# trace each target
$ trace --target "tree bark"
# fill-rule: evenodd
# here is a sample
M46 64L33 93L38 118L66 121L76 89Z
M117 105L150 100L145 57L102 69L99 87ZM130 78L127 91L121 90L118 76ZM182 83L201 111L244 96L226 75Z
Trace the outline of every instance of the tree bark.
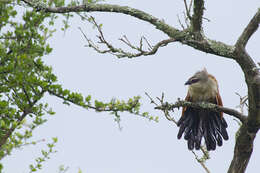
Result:
M249 133L248 130L248 126L247 124L243 124L240 128L238 134L239 134L237 138L235 146L233 159L231 163L229 168L228 173L244 173L246 169L250 159L251 155L253 151L253 144L255 137L255 133Z

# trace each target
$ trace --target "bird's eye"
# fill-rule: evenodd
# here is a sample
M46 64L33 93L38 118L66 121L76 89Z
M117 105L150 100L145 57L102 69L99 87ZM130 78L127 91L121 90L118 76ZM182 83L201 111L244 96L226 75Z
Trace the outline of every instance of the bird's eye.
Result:
M195 83L199 81L199 79L197 78L195 78L191 80L191 83Z

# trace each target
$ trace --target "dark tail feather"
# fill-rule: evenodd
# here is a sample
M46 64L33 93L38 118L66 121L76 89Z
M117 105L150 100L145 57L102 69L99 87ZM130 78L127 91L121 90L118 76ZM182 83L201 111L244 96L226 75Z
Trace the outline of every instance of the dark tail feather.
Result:
M208 115L208 122L204 122L208 125L208 135L210 139L210 146L211 148L207 150L215 150L216 148L216 127L215 129L214 124L210 117L210 115Z
M194 117L192 115L189 117L192 117L186 127L184 133L185 133L184 138L185 140L189 140L192 136L193 138L193 133L194 129L193 126L195 122Z
M223 143L220 131L221 124L220 121L220 116L218 119L218 114L212 116L212 121L213 129L215 129L214 132L214 136L217 142L218 147L219 146L222 146Z
M190 139L186 142L188 143L188 148L189 150L193 150L194 148L194 140Z
M180 120L177 123L177 124L180 128L178 133L177 138L180 139L184 132L184 139L187 140L188 149L193 150L194 148L194 147L199 150L202 137L201 131L199 127L200 122L200 118L197 111L192 108L187 108Z
M197 136L195 138L195 149L198 150L200 149L201 142L203 134L202 128L200 127L202 127L201 123L202 123L201 119L199 123L201 124L199 124Z
M223 117L221 118L220 116L223 127L227 128L228 126L224 118Z
M222 124L221 122L222 126L221 127L221 132L220 133L222 136L224 140L228 140L229 139L228 134L226 130L226 129L228 126L224 118L222 116L221 120Z
M177 137L179 139L181 138L183 133L187 128L188 124L190 124L190 122L192 117L190 114L189 117L187 113L186 115L185 115L182 117L181 118L177 124L177 126L181 126L180 127Z
M228 134L226 130L226 129L228 126L224 118L219 115L219 113L212 113L213 116L211 117L212 119L213 124L214 122L215 128L217 131L216 133L220 134L222 136L224 140L228 140L229 139Z
M218 146L222 146L223 142L221 136L220 137L219 133L217 133L217 139L216 137L217 143Z
M209 111L202 111L197 109L191 108L186 108L184 114L180 119L177 124L180 128L177 136L179 140L180 139L184 132L184 139L187 140L188 149L191 150L196 149L200 149L202 137L204 137L205 142L206 144L207 150L214 150L216 149L216 145L221 146L222 146L223 142L222 137L224 140L228 140L228 135L226 130L227 126L227 124L224 118L220 116L220 113L213 112Z
M214 136L214 129L213 129L210 121L208 117L204 117L203 122L202 128L204 133L203 134L205 140L206 146L208 151L213 150L215 150L216 146L216 142Z

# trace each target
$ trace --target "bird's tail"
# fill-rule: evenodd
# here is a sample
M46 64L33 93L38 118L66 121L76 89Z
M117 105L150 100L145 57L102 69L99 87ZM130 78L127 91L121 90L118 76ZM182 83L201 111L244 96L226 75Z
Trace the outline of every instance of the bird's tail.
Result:
M226 130L227 126L227 124L224 118L219 113L211 111L203 110L187 107L184 113L180 119L177 124L180 128L178 133L177 138L180 139L184 132L184 139L187 140L188 148L188 149L193 150L194 148L198 150L200 148L202 137L204 137L205 143L208 151L216 149L216 145L221 146L222 146L223 142L222 137L224 140L228 140L228 135Z

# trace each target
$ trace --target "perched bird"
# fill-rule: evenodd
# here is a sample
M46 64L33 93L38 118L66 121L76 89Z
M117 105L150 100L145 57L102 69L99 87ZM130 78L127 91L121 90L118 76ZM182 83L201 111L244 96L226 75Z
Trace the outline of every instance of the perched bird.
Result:
M215 145L222 146L223 142L222 138L227 141L229 137L226 130L227 124L223 116L223 112L217 112L195 108L189 107L183 107L181 119L177 123L179 130L177 138L180 139L184 132L184 139L187 140L188 148L190 150L196 149L200 149L202 137L204 137L206 147L208 151L217 149ZM188 92L185 100L192 102L208 102L216 104L222 106L222 100L219 93L218 83L214 76L208 73L205 67L202 71L198 71L190 78L188 80L184 85L189 85Z

